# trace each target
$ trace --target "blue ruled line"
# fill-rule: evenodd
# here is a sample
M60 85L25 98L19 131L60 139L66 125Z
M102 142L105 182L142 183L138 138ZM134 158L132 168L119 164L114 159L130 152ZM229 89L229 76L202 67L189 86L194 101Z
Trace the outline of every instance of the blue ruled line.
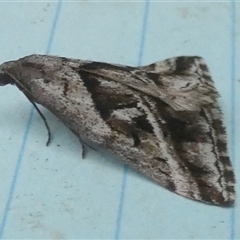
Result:
M128 166L126 165L124 165L124 168L123 177L121 190L120 199L118 210L117 220L116 222L116 226L115 239L119 239L121 227L122 218L123 206L125 197L125 193L127 178Z
M17 161L13 176L12 181L7 199L7 201L4 210L3 216L0 227L0 239L3 239L4 232L6 225L9 211L13 198L14 193L16 188L16 185L18 178L23 158L28 137L32 123L33 116L34 112L34 107L32 107L29 116L26 126L26 129L23 138L21 147L19 152ZM55 15L53 21L53 23L48 42L46 53L49 53L51 48L55 33L57 24L61 10L62 0L59 0L57 4Z
M235 66L236 60L236 43L235 39L236 25L236 7L235 0L232 0L231 5L232 8L231 13L231 148L230 150L232 159L233 169L235 166L235 159L236 161L235 150L235 122L236 113L235 98L236 94L235 89L236 88L235 84L236 70ZM230 239L233 240L235 239L235 206L231 211L231 220Z
M32 115L33 109L31 109L30 115L28 120L27 122L26 129L24 134L22 143L18 157L12 180L6 204L4 210L3 216L0 227L0 239L3 239L4 232L6 224L9 211L12 201L13 195L15 190L16 184L19 174L19 172L21 165L26 144L27 139L29 132L32 120L33 113Z
M58 3L56 9L55 15L53 21L52 30L51 28L50 36L48 42L47 48L46 50L46 54L50 54L49 53L52 47L53 41L55 34L57 26L57 24L60 14L62 5L62 1L64 0L58 0Z
M141 66L144 52L145 40L147 26L149 11L149 7L150 3L149 0L146 0L144 16L143 21L142 31L141 38L139 54L138 59L138 66Z
M120 236L122 219L123 213L124 204L125 196L127 181L128 166L126 165L124 165L123 179L122 182L120 197L119 205L118 210L116 225L115 235L115 239L118 240ZM146 0L144 10L143 23L141 36L140 41L140 47L138 59L138 66L140 66L141 65L144 51L145 39L146 32L149 12L149 7L150 3L149 0Z

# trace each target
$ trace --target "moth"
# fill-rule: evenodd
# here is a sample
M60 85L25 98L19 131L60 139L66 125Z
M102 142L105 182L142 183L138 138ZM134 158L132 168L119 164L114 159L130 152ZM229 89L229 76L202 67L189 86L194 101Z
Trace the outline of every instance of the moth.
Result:
M234 175L227 149L226 133L218 100L219 95L215 88L208 69L203 59L199 57L182 56L140 67L135 67L65 58L56 56L34 54L17 60L4 63L0 66L0 85L15 84L34 105L48 127L45 118L38 109L36 103L45 107L58 117L70 130L80 138L85 138L114 154L142 174L148 177L163 187L184 197L210 204L221 206L232 206L235 198L234 185ZM50 132L48 128L49 135L48 144L50 140Z

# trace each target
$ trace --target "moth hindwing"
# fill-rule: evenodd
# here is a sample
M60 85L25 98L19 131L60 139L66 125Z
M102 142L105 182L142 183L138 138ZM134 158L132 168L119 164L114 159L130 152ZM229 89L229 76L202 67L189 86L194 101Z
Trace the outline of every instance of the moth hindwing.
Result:
M222 115L217 101L218 95L205 63L200 57L178 57L141 67L133 67L94 62L44 55L31 55L15 61L3 63L0 67L0 85L15 84L28 98L31 102L41 104L52 112L79 137L83 136L88 139L118 156L127 164L164 187L182 196L207 203L223 206L231 206L234 202L234 176L227 149L226 134L222 119Z

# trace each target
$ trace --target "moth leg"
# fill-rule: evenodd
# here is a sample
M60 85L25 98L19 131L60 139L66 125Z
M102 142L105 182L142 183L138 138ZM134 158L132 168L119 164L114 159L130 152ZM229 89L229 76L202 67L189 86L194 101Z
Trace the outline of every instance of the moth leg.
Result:
M85 145L86 143L82 140L81 136L78 135L78 138L82 147L82 159L84 159L86 155L86 150Z
M31 102L35 109L42 119L46 127L48 134L48 138L46 144L46 146L50 146L49 145L52 139L52 135L51 130L44 115L43 114L35 103L35 102L32 101L30 97L26 94L25 95L29 100Z
M96 151L97 150L84 141L80 135L74 131L73 132L77 137L78 138L80 143L82 147L82 159L84 159L86 155L87 150L86 147L87 146L92 149Z

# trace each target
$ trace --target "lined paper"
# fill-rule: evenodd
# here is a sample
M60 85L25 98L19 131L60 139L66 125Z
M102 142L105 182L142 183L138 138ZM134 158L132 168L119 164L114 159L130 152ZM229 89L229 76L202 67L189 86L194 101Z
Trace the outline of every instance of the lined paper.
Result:
M137 173L103 150L95 151L89 148L86 159L81 159L81 147L78 140L61 122L45 109L41 108L52 130L53 140L50 146L46 147L47 134L44 124L24 95L14 86L0 87L0 133L1 137L0 158L0 239L240 239L240 220L239 197L234 208L220 208L199 203L183 198L164 189ZM80 1L62 1L0 1L1 63L34 53L49 54L75 58L138 66L176 56L187 55L201 56L206 60L217 88L221 95L220 100L228 133L229 149L237 180L236 191L240 190L238 182L240 169L238 139L240 135L240 99L239 95L240 89L240 1Z

